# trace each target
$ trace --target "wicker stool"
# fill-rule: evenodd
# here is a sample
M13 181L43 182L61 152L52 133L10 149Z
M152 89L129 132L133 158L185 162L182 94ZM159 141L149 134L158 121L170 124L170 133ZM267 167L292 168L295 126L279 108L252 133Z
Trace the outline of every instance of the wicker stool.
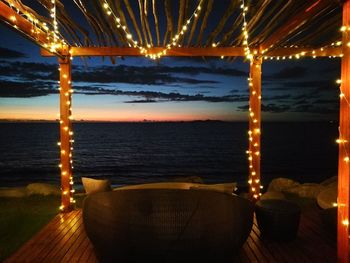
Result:
M301 210L299 206L289 201L285 200L269 199L271 200L261 200L256 203L255 209L257 222L262 235L275 240L288 241L292 240L296 237L299 225Z

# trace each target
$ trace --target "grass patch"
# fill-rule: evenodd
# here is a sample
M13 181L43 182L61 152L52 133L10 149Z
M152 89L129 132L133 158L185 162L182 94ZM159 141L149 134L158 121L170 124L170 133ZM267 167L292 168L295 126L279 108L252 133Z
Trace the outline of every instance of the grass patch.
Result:
M60 204L60 196L28 196L30 197L16 198L0 198L0 262L9 256L19 248L23 244L27 241L52 219L58 212L58 208Z

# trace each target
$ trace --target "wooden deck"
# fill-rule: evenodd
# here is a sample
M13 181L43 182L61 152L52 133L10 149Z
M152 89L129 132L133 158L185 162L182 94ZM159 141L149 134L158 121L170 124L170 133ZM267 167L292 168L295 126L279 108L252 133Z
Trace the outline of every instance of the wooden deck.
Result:
M304 262L336 262L336 242L335 238L325 231L318 216L317 211L313 209L302 215L297 239L291 242L285 243L269 241L262 238L256 223L254 223L252 231L235 262L285 262L289 263ZM76 210L69 213L58 215L36 235L4 262L33 262L37 263L42 262L97 262L93 248L89 240L86 235L82 222L81 210Z

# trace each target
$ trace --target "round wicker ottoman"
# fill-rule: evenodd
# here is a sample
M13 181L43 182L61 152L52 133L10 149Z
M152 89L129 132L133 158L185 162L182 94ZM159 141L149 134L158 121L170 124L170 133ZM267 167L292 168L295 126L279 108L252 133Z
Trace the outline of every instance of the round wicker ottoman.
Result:
M268 238L276 240L285 241L289 241L295 238L297 234L299 225L301 210L299 206L289 201L285 200L269 199L271 200L261 200L256 203L255 211L256 215L257 223L262 235Z

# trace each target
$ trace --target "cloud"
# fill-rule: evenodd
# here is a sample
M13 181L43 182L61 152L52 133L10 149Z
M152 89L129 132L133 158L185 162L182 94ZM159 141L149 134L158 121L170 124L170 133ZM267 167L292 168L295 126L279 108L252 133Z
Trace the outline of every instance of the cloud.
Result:
M11 59L26 58L27 56L27 55L21 52L6 48L2 47L0 47L0 58L5 59Z
M45 96L50 94L54 94L58 93L58 89L55 89L54 85L40 81L24 82L12 81L8 81L0 80L0 97L8 97L25 98L32 97Z
M312 102L315 104L333 104L338 105L339 101L338 99L318 99Z
M271 103L266 105L264 104L261 105L261 111L266 112L276 113L280 113L288 111L290 108L290 106L288 105L278 105ZM248 111L249 107L249 105L242 105L244 106L239 106L238 109L244 111Z
M245 74L242 70L228 69L219 68L211 69L203 67L170 67L164 66L142 67L121 65L117 66L106 66L94 67L87 69L77 66L73 67L72 77L74 82L114 83L123 83L149 85L175 85L188 84L192 85L205 84L216 84L221 82L213 77L206 79L203 77L199 78L187 77L183 75L188 75L192 76L204 73L238 76ZM5 61L0 61L0 76L10 76L30 80L36 79L41 80L58 80L59 76L57 64L16 62L12 63ZM204 85L207 88L212 87Z
M294 108L289 111L294 112L305 112L309 113L326 114L338 114L339 110L335 105L331 105L327 107L310 104L301 104L303 105L298 105Z
M279 100L283 100L290 99L292 96L289 94L285 94L283 95L277 95L268 97L264 97L263 99L264 101Z
M293 66L295 67L287 67L283 69L278 72L268 76L262 77L266 80L276 80L289 79L302 78L306 76L307 70L305 67L297 66Z
M306 80L308 81L282 81L273 83L278 86L269 88L269 90L281 91L284 90L294 90L299 89L297 90L304 89L315 89L314 93L315 92L324 91L330 90L336 87L336 85L334 81L330 80L322 80L310 81ZM272 82L269 83L272 84Z
M189 101L194 101L217 102L246 102L249 98L246 96L235 95L221 96L204 96L203 94L189 95L179 93L175 92L166 93L162 92L144 91L124 91L120 90L106 89L99 87L93 87L85 86L83 87L75 87L76 94L93 95L120 95L137 97L141 98L135 100L125 101L125 103L150 103L170 101L182 101L180 102Z

